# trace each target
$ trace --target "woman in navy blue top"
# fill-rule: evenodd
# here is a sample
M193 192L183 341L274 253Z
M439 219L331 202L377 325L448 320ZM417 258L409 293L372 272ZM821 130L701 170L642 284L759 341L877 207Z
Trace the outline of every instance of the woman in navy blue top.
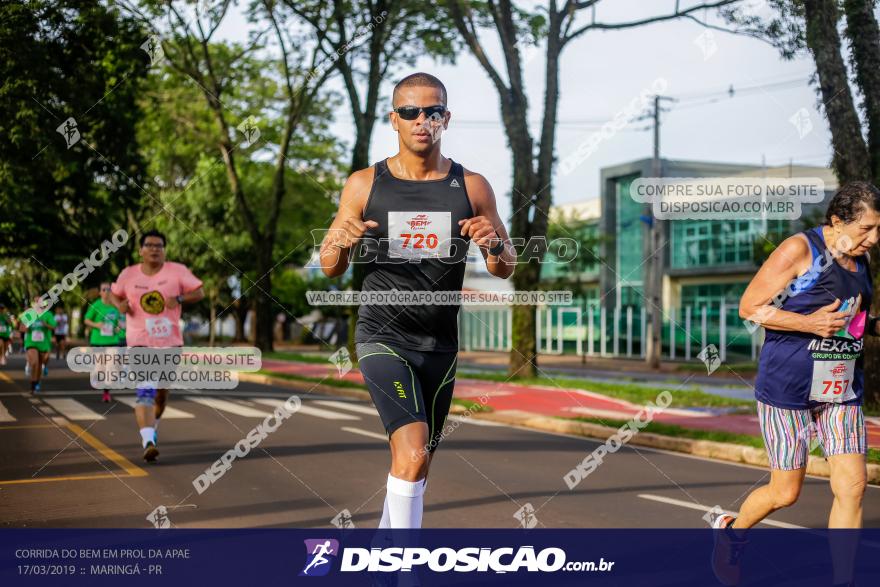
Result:
M867 442L862 407L863 386L862 355L864 334L877 335L877 319L869 315L873 292L868 250L880 240L880 190L866 182L853 182L841 187L829 203L824 225L791 236L778 246L759 270L740 299L740 316L766 328L755 387L759 419L770 465L770 482L750 493L737 516L718 515L712 523L718 530L713 565L719 577L738 578L738 553L744 543L740 530L752 527L773 512L796 502L803 484L811 441L816 437L828 461L834 498L829 520L830 528L859 528L862 523L862 498L865 490Z

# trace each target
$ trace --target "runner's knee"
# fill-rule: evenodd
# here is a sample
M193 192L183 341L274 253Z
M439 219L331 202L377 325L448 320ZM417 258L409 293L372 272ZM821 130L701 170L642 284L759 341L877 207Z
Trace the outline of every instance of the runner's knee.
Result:
M861 502L863 498L866 488L866 480L864 476L859 475L857 476L850 476L840 479L833 479L831 485L833 494L837 500Z
M409 481L416 481L423 478L427 475L429 463L429 455L428 450L424 447L412 447L408 446L400 450L395 451L392 466L391 474L395 477Z
M783 485L775 486L771 485L771 488L774 504L777 508L788 507L796 503L800 493L800 485Z

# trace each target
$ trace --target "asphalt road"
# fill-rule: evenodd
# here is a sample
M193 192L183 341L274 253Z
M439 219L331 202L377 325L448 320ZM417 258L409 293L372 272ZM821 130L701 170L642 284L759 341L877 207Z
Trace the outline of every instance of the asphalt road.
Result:
M152 527L151 513L163 505L172 526L187 528L262 527L329 527L347 516L356 527L375 527L381 514L389 456L380 421L369 403L243 382L234 392L174 392L159 432L160 460L155 464L144 464L132 409L133 393L115 395L112 403L104 404L83 375L70 373L62 363L53 360L41 393L33 398L27 391L22 356L16 355L0 373L0 524L9 527ZM562 477L601 442L461 419L458 426L440 445L429 479L424 520L425 527L519 528L518 510L535 512L526 518L541 527L589 528L704 527L703 513L714 505L734 511L751 488L767 480L765 470L647 449L626 447L606 457L600 467L572 491ZM302 399L303 407L200 494L192 482L294 392ZM771 517L772 524L825 527L832 496L826 479L808 478L798 504ZM865 526L880 527L880 487L869 487L865 502Z

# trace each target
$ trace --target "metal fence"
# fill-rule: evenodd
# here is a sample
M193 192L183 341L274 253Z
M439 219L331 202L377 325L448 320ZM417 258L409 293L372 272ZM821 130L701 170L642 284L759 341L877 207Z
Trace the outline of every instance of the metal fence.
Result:
M648 315L644 307L630 306L616 307L610 310L596 305L582 307L541 307L536 310L536 338L539 352L550 354L571 354L606 357L645 357ZM663 312L661 335L662 356L671 360L694 360L702 349L715 344L722 362L731 359L756 360L763 338L763 329L759 328L750 332L738 315L738 308L731 304L720 303L714 306L687 306ZM459 345L462 350L510 351L512 337L512 309L508 307L473 307L463 306L459 314Z

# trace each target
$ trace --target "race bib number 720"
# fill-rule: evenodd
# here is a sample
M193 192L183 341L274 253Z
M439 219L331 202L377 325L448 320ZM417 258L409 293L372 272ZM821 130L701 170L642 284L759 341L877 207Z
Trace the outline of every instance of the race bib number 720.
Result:
M827 361L817 360L813 362L813 370L810 397L811 401L840 403L855 399L856 395L852 388L852 383L855 370L855 359L850 360L843 360Z
M445 211L421 212L399 212L389 211L388 217L389 257L412 259L433 258L442 258L450 256L451 220L451 212Z

